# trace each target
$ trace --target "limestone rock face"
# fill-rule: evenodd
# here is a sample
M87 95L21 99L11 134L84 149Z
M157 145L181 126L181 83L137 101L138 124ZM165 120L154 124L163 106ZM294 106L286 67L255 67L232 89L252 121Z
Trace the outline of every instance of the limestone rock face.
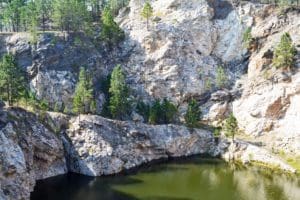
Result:
M64 138L65 147L68 155L67 158L69 169L70 171L87 175L94 176L113 174L132 168L151 161L163 158L185 156L197 154L213 154L215 145L213 136L211 132L199 129L191 130L183 126L171 125L159 125L155 126L139 123L110 120L96 116L82 116L73 118L70 123L71 125Z
M299 118L300 114L299 110L300 72L299 74L300 50L299 46L300 42L300 19L299 10L286 10L283 14L271 7L267 7L264 11L265 15L262 17L256 17L256 23L252 30L253 37L259 38L259 48L251 54L247 76L243 78L242 94L240 98L236 98L233 104L233 111L243 132L251 136L255 136L257 141L262 141L271 151L283 151L292 155L300 155L300 135ZM296 65L293 72L288 72L272 67L272 59L274 49L279 42L281 35L287 32L291 35L294 44L298 51L296 58Z
M8 109L0 112L0 167L0 195L1 199L29 199L30 193L33 189L36 180L42 179L65 173L67 172L66 164L64 156L64 152L62 143L60 139L37 120L36 116L21 109Z
M133 0L129 3L129 8L117 18L121 26L127 34L127 38L124 44L126 50L130 48L131 56L129 56L126 66L130 86L135 89L137 95L142 97L151 99L156 98L167 98L181 106L186 106L186 100L191 97L199 97L214 88L216 83L215 79L217 66L223 66L231 82L241 72L243 67L236 67L234 71L229 70L231 64L239 65L243 60L246 52L242 44L242 37L245 27L245 23L242 23L241 18L248 23L249 19L243 16L251 16L251 9L236 9L228 1L222 1L224 4L218 4L219 1L177 0L168 0L150 1L154 10L154 20L150 21L149 29L146 28L146 20L141 17L140 12L145 1ZM208 88L208 82L212 85ZM160 20L155 20L158 16Z
M46 100L52 108L56 107L62 111L65 107L67 110L71 110L72 98L74 93L80 67L83 67L89 70L92 74L95 82L105 78L108 74L107 66L110 66L110 56L106 54L105 48L97 48L91 40L81 35L67 35L63 33L57 33L53 34L47 33L41 35L36 46L30 45L30 36L25 33L20 33L4 36L0 36L0 56L7 52L11 52L15 54L19 65L28 72L30 81L30 87L36 94L37 98ZM101 92L97 92L96 96L101 95ZM113 52L109 55L113 56Z

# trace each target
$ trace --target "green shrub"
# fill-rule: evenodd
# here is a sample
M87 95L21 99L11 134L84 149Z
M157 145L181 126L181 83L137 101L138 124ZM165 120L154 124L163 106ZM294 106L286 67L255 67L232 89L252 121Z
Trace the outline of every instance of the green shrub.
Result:
M207 78L205 81L205 89L206 91L210 91L212 88L212 82L210 78Z
M129 89L126 83L126 77L120 65L117 65L113 70L111 77L109 90L110 98L109 105L110 113L114 119L121 119L125 118L129 114L131 105L130 106L129 97Z
M218 66L217 71L216 80L216 84L218 88L222 88L222 87L226 86L228 79L226 73L225 75L225 71L222 66Z
M220 127L215 127L213 131L214 137L219 137L221 134L222 128Z
M137 104L136 108L138 115L139 113L142 117L143 115L144 121L149 121L150 110L150 106L142 101L139 101Z
M226 120L225 119L224 129L223 127L226 137L232 137L232 140L234 140L235 135L238 130L238 125L237 120L233 114L232 112Z
M159 100L155 100L155 101L151 107L150 109L149 116L149 123L152 124L164 124L175 123L178 111L176 106L168 100L166 99L164 99L161 103Z
M187 126L192 128L197 127L198 127L199 123L199 121L201 118L201 111L195 99L193 99L189 102L187 111L184 117L185 118L185 122Z
M102 20L102 28L100 36L102 40L109 44L110 45L115 45L124 39L125 37L124 31L120 28L116 22L114 21L113 16L109 7L106 7L103 12L101 20Z
M150 109L149 116L149 123L152 124L158 124L160 121L160 116L162 112L161 109L160 101L159 100L155 100L155 102L153 104Z
M251 27L248 27L245 31L243 35L243 44L245 48L249 49L251 43L253 39L251 32L252 31Z
M295 47L292 42L292 40L289 34L287 33L286 33L281 36L281 38L280 43L279 43L274 52L273 65L278 68L282 68L290 70L295 66L295 57L297 53L297 51Z

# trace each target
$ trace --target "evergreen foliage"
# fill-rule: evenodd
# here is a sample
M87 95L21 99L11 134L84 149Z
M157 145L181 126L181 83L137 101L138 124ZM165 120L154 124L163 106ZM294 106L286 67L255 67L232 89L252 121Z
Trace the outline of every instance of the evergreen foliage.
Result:
M89 29L91 25L91 17L87 9L85 2L81 0L54 0L53 3L53 10L52 19L54 22L54 24L62 30L71 31L76 32Z
M150 17L154 16L153 15L153 9L150 3L148 2L150 1L147 1L144 6L142 10L141 15L143 17L147 20L147 30L149 30L149 21Z
M78 83L77 83L73 100L73 112L77 114L93 113L91 112L94 111L93 93L93 87L91 78L88 75L85 69L82 67L81 69L80 67L79 79Z
M194 128L198 127L199 123L199 121L201 118L201 110L198 105L196 100L194 99L193 99L189 102L187 111L184 117L185 118L185 122L188 127Z
M227 82L227 80L228 80L226 75L225 72L224 68L222 66L218 66L217 70L216 79L216 84L218 88L222 88L222 87L226 86Z
M238 130L238 127L237 120L233 114L232 112L227 119L225 121L223 130L224 130L226 136L228 137L232 137L232 140L234 140L235 135Z
M110 101L109 105L110 111L111 116L116 119L125 119L128 114L130 110L130 104L128 99L129 97L129 89L126 84L125 80L126 78L120 65L117 65L113 70L111 77L110 87L109 89L110 97Z
M178 110L176 106L168 100L166 99L164 99L161 103L160 100L155 100L155 101L151 107L149 113L149 123L152 124L166 124L175 123L176 121Z
M123 40L125 36L124 32L120 28L114 20L113 16L109 7L106 7L103 12L101 19L102 23L102 27L101 36L100 34L101 39L105 41L109 44L114 45Z
M279 43L274 52L273 65L278 68L282 68L290 70L295 66L295 57L297 53L296 49L292 42L292 40L289 34L287 33L286 33L281 36L281 38L280 43Z
M111 80L111 74L107 76L106 79L103 80L101 84L101 90L105 95L106 99L104 100L106 100L103 106L101 113L102 116L109 118L111 118L110 110L109 107L110 99L110 95L109 91Z
M16 61L13 55L11 54L8 54L4 55L0 64L0 82L1 98L8 101L9 105L12 106L14 102L15 102L21 98L26 94L26 85L25 72L18 66Z
M253 40L251 32L252 31L251 27L248 27L245 31L243 35L243 43L245 47L245 48L249 49L252 39Z
M148 122L149 121L150 111L150 106L142 101L139 101L136 106L137 113L141 115L142 117L143 115L144 121Z
M161 107L160 102L159 100L155 100L155 101L150 109L149 116L149 123L152 124L157 124L161 122L161 117L162 111Z

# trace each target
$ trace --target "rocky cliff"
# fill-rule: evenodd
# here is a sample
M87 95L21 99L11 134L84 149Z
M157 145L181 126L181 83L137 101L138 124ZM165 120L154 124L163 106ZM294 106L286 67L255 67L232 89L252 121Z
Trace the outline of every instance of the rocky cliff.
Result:
M241 1L234 2L211 0L152 0L154 15L147 30L145 20L139 15L145 0L131 0L129 6L122 9L116 20L125 31L126 39L116 47L109 49L100 42L82 35L70 35L59 33L46 33L41 35L37 45L31 46L26 33L0 35L0 56L9 50L16 54L19 65L28 71L30 78L30 86L37 94L38 98L47 100L53 108L57 104L61 111L65 108L70 109L73 95L78 75L79 67L84 66L94 75L93 80L95 87L98 111L101 111L105 98L100 86L116 64L121 64L127 75L127 82L131 89L133 98L148 101L158 98L167 98L177 104L181 114L186 110L187 102L192 96L202 105L203 121L211 125L219 126L228 113L233 112L237 119L241 133L238 137L251 143L239 142L229 148L228 157L240 158L246 162L255 161L273 160L275 164L292 171L275 155L282 152L295 158L300 156L300 92L300 8L280 9L272 5L265 5ZM153 126L138 123L114 121L95 116L81 116L81 120L54 113L41 123L34 115L12 109L1 112L0 135L0 159L1 163L0 176L0 200L3 195L12 199L27 198L35 180L66 172L66 165L70 171L91 175L112 174L155 159L199 153L221 153L229 144L214 146L212 134L203 130L192 131L182 126L171 125ZM284 32L289 32L297 49L296 68L290 72L279 70L271 66L274 50ZM242 39L247 26L252 28L251 34L255 42L249 52L243 45ZM217 85L217 69L221 65L228 79L226 84L221 87ZM55 135L56 130L65 130L62 138L65 145L67 165L64 159L62 141ZM14 193L19 190L26 192Z
M70 120L71 127L67 131L64 137L64 142L66 147L68 164L70 171L91 176L97 176L115 174L127 169L130 169L151 161L165 158L174 157L186 156L198 154L215 155L216 148L214 137L210 131L198 129L189 129L183 126L171 125L160 125L156 126L139 123L110 120L96 116L81 116Z
M43 179L65 173L68 171L67 170L62 141L60 140L59 136L52 132L40 122L36 115L27 112L21 109L0 110L0 182L0 199L29 199L30 192L32 191L36 180Z
M136 167L149 162L160 159L165 159L172 157L187 156L197 154L203 154L215 156L219 153L216 147L215 139L210 131L198 129L189 129L183 126L173 125L167 125L153 126L140 123L116 121L107 119L98 116L84 115L73 118L69 116L57 113L45 113L37 115L21 109L4 108L0 114L0 196L0 200L6 200L29 199L32 190L37 180L46 178L69 172L74 172L91 176L97 176L113 174Z

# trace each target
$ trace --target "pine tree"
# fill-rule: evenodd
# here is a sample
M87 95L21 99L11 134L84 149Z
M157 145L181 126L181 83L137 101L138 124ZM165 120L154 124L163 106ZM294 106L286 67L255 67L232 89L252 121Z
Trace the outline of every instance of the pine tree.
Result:
M1 94L2 98L6 99L8 102L10 106L11 106L25 94L26 86L25 72L18 66L13 55L11 54L7 54L3 56L2 61L0 64L0 90L4 92Z
M150 1L147 1L144 6L141 13L142 17L144 17L147 21L147 30L149 30L149 20L151 16L152 18L153 13L153 9L150 3L148 2Z
M41 26L43 31L45 31L46 27L46 20L50 18L53 11L53 9L52 0L35 0L35 1L37 8L39 21L41 22Z
M185 118L185 122L188 127L194 128L198 126L199 125L199 121L201 118L201 111L198 105L196 100L194 99L193 99L189 102L187 111L184 117Z
M79 80L76 86L75 92L73 100L73 112L79 114L87 113L91 112L92 105L93 101L93 88L91 79L88 76L85 69L82 67L80 70L79 76Z
M139 101L136 106L137 113L138 113L143 116L145 122L148 122L150 113L150 106L144 102L143 101Z
M83 31L89 29L90 24L91 20L90 15L88 11L84 1L80 0L54 0L52 6L53 4L53 10L52 19L55 25L61 29L62 31L65 30L68 32L72 31L74 32Z
M177 113L178 111L176 106L165 98L162 103L161 105L162 111L162 123L166 124L173 123L175 122Z
M290 70L294 67L295 63L295 57L297 53L295 46L292 44L292 40L289 34L287 33L286 33L282 35L281 38L280 42L276 48L274 54L273 62L274 66L278 68L282 68Z
M225 135L228 137L232 137L233 142L234 140L235 135L238 130L238 125L237 120L233 114L232 112L226 120L225 119L224 129Z
M160 120L160 116L162 112L160 102L159 100L155 100L155 101L150 109L149 118L149 123L152 124L158 124Z
M152 124L165 124L174 123L176 120L177 115L178 111L176 106L172 103L166 99L164 99L161 103L160 100L155 100L155 101L151 107L150 109L149 116L149 123Z
M5 21L7 26L10 27L11 31L16 32L20 31L21 21L21 14L23 7L25 4L25 0L10 0L12 1L7 1L7 4L3 12L3 17L4 15Z
M216 80L216 84L218 88L221 88L225 86L227 82L227 78L224 70L222 66L218 66L217 71Z
M38 19L39 15L37 5L35 2L29 2L24 8L25 11L26 9L26 13L24 17L25 17L24 21L27 21L27 25L31 36L31 43L35 45L37 43L38 37Z
M114 69L111 76L111 81L109 90L110 96L110 104L109 106L112 117L116 119L121 119L125 118L128 113L130 109L130 104L128 100L129 96L129 90L127 84L126 86L125 78L126 78L122 70L120 65L117 65Z
M101 19L102 23L102 30L100 35L101 39L111 45L114 45L118 43L123 40L125 36L124 32L117 24L114 20L113 16L109 7L106 7L103 12Z
M249 49L252 39L253 40L251 32L252 31L251 27L248 27L244 33L243 36L243 43L245 47L245 48Z

